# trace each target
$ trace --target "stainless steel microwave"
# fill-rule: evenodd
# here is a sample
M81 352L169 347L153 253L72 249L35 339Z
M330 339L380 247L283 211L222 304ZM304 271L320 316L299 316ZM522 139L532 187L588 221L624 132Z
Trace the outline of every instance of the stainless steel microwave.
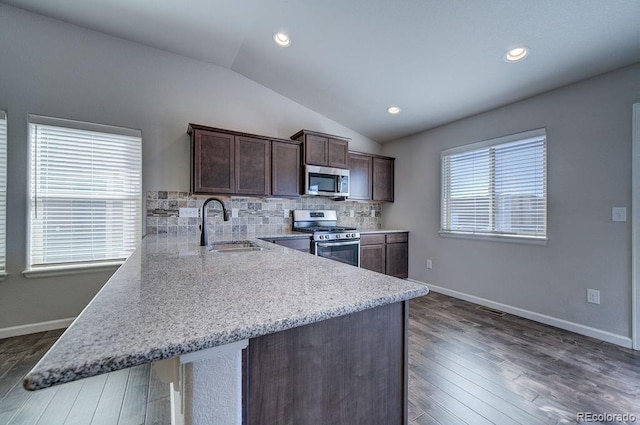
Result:
M325 167L319 166L305 165L305 195L315 195L331 197L344 198L349 197L350 181L350 174L349 170L345 169Z

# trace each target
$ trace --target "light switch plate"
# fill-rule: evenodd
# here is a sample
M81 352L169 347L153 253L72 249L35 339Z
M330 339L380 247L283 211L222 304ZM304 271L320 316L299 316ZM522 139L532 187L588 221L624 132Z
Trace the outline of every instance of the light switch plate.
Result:
M617 222L626 222L627 220L627 211L626 207L613 207L612 210L612 221Z
M284 209L283 212L284 210L283 217L285 218L289 218L290 214L290 210L288 209Z
M232 208L232 218L238 218L238 214L239 210L238 208Z
M350 210L350 216L352 219L355 215L354 210Z

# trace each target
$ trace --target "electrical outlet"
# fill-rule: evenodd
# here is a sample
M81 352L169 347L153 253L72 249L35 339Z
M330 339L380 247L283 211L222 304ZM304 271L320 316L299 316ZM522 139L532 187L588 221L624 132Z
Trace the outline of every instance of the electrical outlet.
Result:
M370 213L371 213L371 217L375 217L376 215L375 216L375 211L373 208Z
M596 304L600 304L600 291L598 290L591 289L587 289L587 302L590 303Z
M284 209L283 212L283 217L285 218L289 218L290 214L290 210L288 209Z
M617 222L626 222L627 220L627 214L626 207L613 207L612 210L612 221Z
M355 215L355 214L354 210L350 210L349 214L352 219Z
M232 208L232 218L238 218L238 214L239 210L238 208Z
M199 215L199 209L197 208L190 208L183 207L179 208L179 217L198 217Z
M433 268L433 264L431 259L427 259L426 262L426 267L427 269L431 269Z

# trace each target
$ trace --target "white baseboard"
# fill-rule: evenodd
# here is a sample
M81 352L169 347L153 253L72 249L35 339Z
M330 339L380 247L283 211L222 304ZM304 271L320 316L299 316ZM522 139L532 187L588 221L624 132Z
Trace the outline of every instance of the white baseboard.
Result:
M57 320L35 323L4 328L0 328L0 339L46 331L64 328L66 328L75 320L75 316L71 318L61 319Z
M495 309L511 314L528 319L583 335L591 337L617 345L627 348L632 348L632 340L631 338L568 321L539 313L504 304L472 295L441 287L412 279L407 279L413 282L427 286L432 291Z

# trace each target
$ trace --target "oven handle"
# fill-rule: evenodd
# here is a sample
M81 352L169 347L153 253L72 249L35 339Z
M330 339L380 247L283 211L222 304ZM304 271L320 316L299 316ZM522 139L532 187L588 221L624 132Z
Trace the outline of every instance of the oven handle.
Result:
M331 247L336 246L355 245L360 243L359 239L355 241L348 241L332 243L324 243L316 242L317 247Z

